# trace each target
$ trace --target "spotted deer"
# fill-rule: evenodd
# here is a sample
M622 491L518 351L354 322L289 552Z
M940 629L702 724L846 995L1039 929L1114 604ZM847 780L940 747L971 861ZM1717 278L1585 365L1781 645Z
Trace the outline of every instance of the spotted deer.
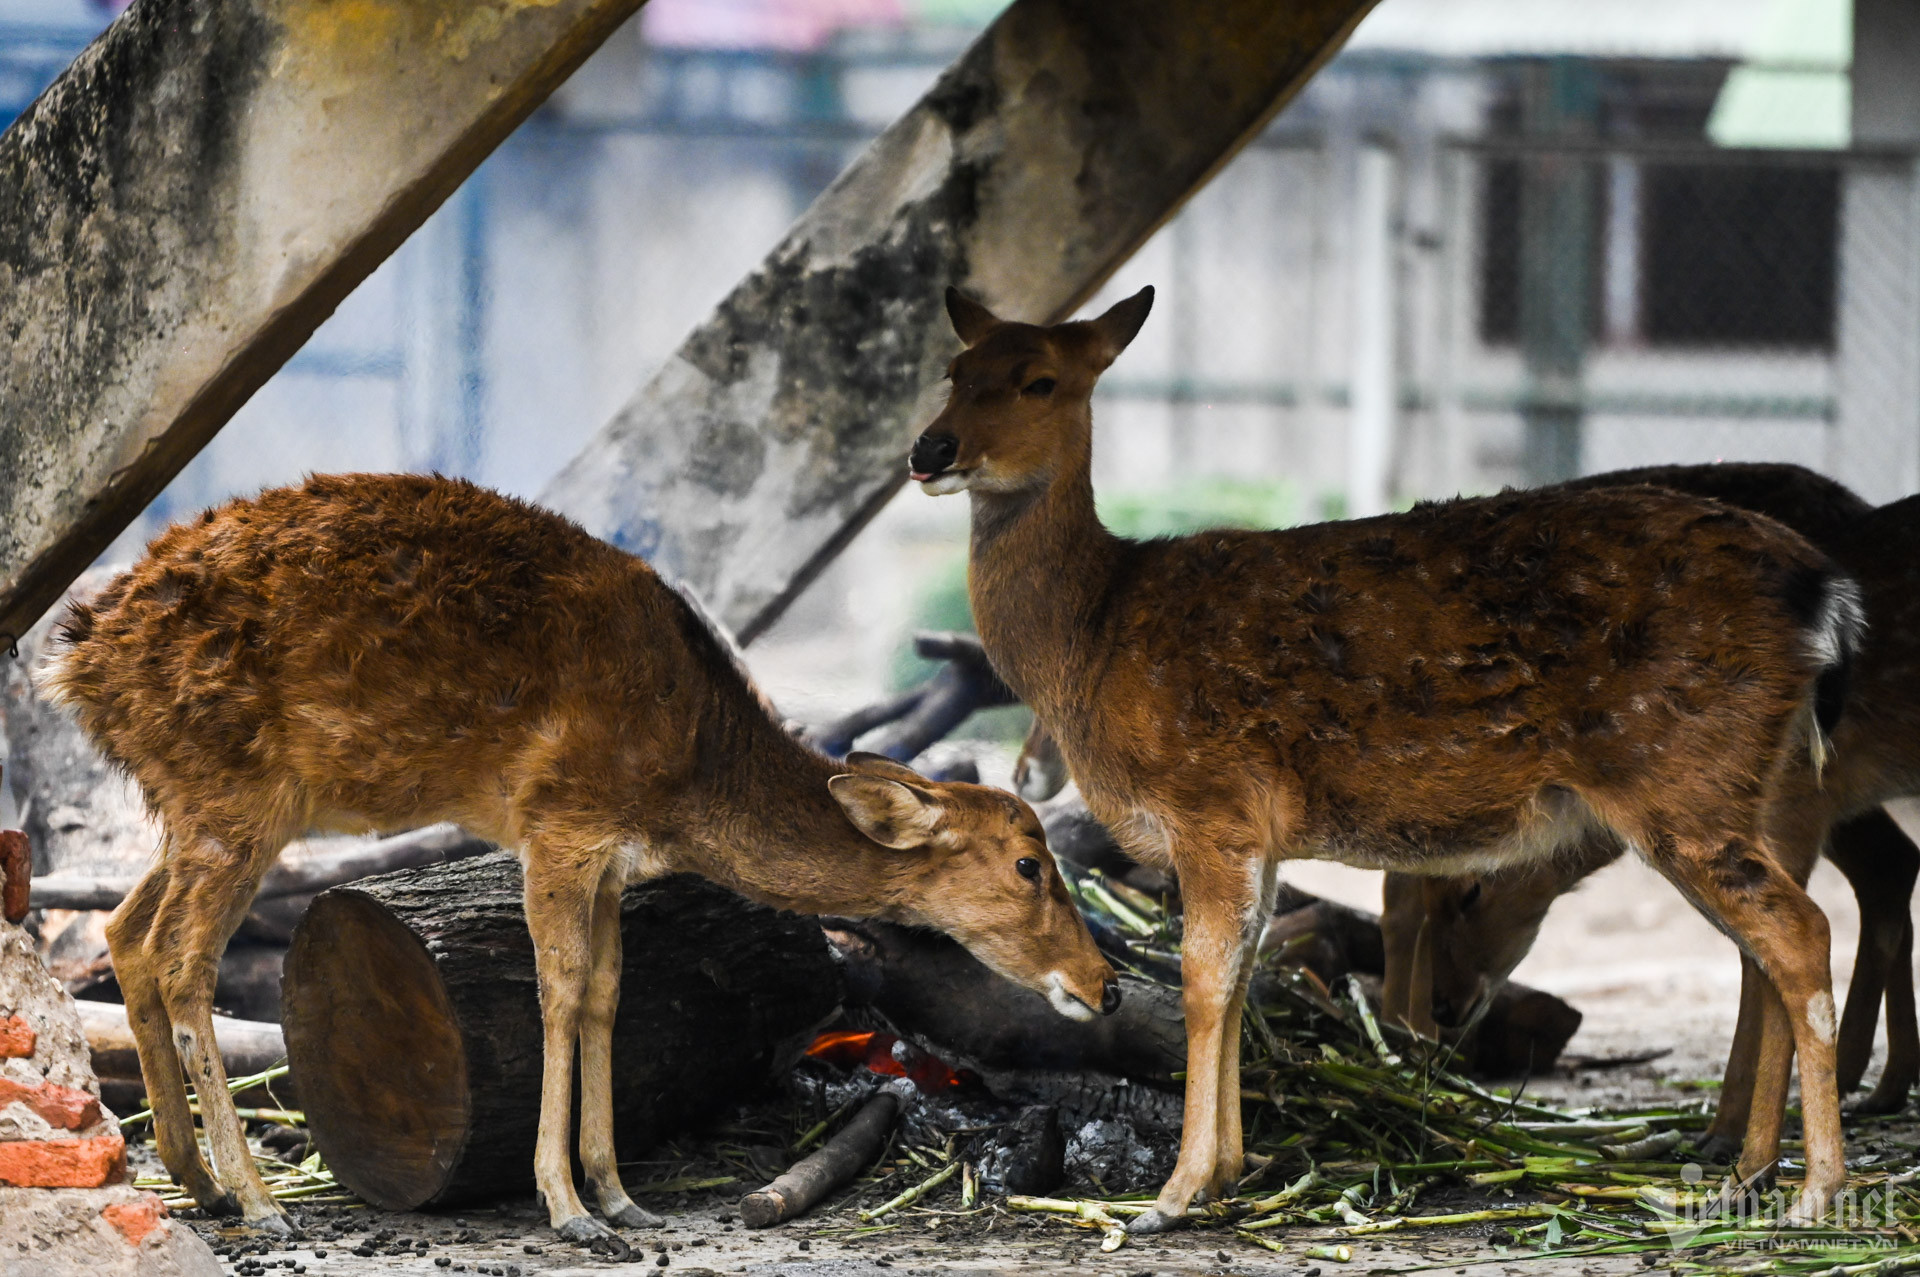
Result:
M1146 320L1151 289L1091 320L1045 327L1006 321L951 289L948 311L964 348L949 366L950 398L910 450L909 473L929 493L970 495L970 596L978 632L996 669L1051 734L1089 806L1137 859L1177 870L1185 903L1184 994L1189 1053L1182 1144L1174 1174L1133 1228L1153 1233L1182 1218L1197 1195L1225 1193L1243 1169L1237 1033L1253 954L1283 859L1307 856L1434 875L1543 860L1600 828L1631 844L1755 959L1769 980L1762 1066L1785 1074L1799 1048L1808 1167L1796 1217L1816 1219L1845 1181L1824 916L1802 889L1822 831L1799 816L1817 784L1820 688L1844 676L1862 623L1855 586L1805 540L1762 517L1654 488L1524 493L1424 505L1402 514L1280 531L1215 531L1140 543L1113 535L1097 520L1091 476L1092 389ZM1778 1132L1752 1131L1740 1170L1755 1177L1771 1165Z
M1643 483L1718 500L1774 518L1825 551L1859 582L1869 625L1832 734L1833 749L1812 806L1828 830L1826 854L1848 879L1860 907L1861 929L1853 976L1838 1032L1836 1085L1842 1094L1858 1085L1869 1063L1879 1008L1884 997L1889 1037L1888 1059L1875 1089L1855 1106L1867 1114L1897 1111L1920 1074L1920 1036L1913 995L1911 900L1920 865L1920 851L1879 805L1890 798L1920 796L1920 637L1920 604L1914 564L1920 560L1920 497L1877 509L1826 477L1789 464L1646 468L1595 476L1573 486L1595 488ZM1383 915L1388 961L1383 1002L1385 1013L1430 1036L1468 1017L1485 993L1525 958L1554 900L1626 850L1618 840L1603 835L1555 861L1492 874L1440 879L1388 874ZM1723 1155L1737 1149L1752 1104L1761 980L1744 957L1741 1017L1716 1118L1702 1144L1706 1152Z
M137 565L66 616L46 680L105 754L132 774L165 828L161 856L110 920L109 935L167 1168L201 1205L283 1234L292 1228L249 1159L209 1021L217 960L268 868L291 836L312 829L391 829L447 820L515 849L524 868L526 916L536 953L545 1056L534 1177L562 1237L624 1254L626 1243L585 1212L572 1180L568 1142L575 1041L581 1064L580 1158L607 1220L623 1228L659 1226L622 1188L613 1147L611 1033L621 967L619 908L622 885L677 872L697 873L759 902L803 912L884 918L948 931L987 965L1079 1019L1116 1009L1119 987L1070 900L1032 810L1013 795L975 785L931 783L897 762L857 754L840 764L796 742L770 714L731 655L691 607L640 560L596 540L562 517L461 481L417 476L327 476L229 504L162 533ZM213 1166L203 1164L188 1107L186 1078L199 1093Z

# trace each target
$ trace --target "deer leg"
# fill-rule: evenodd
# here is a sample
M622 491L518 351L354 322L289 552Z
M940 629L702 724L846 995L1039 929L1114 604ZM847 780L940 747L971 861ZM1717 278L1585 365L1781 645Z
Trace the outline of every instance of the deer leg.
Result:
M1248 992L1265 923L1272 914L1278 889L1278 867L1276 861L1256 862L1257 901L1243 916L1235 986L1223 1020L1222 1045L1218 1060L1217 1090L1218 1148L1214 1173L1206 1191L1217 1199L1231 1196L1244 1171L1243 1101L1241 1094L1241 1048Z
M1767 979L1751 959L1742 954L1742 977L1738 1017L1714 1118L1697 1145L1702 1155L1711 1161L1731 1163L1737 1159L1749 1121L1758 1064L1763 1001L1767 995Z
M1204 889L1196 874L1187 886L1185 938L1182 959L1183 999L1188 1040L1187 1075L1181 1148L1175 1170L1152 1207L1129 1223L1128 1231L1137 1234L1161 1232L1181 1222L1195 1197L1214 1183L1222 1151L1219 1147L1221 1091L1220 1080L1227 1070L1222 1058L1228 1041L1238 1044L1240 1025L1226 1019L1240 979L1240 966L1248 956L1243 919L1253 905L1253 890L1243 891L1243 899ZM1234 1104L1238 1103L1237 1050L1234 1068Z
M1771 982L1761 979L1759 1028L1755 1038L1752 1090L1746 1126L1735 1171L1741 1183L1757 1190L1771 1187L1776 1172L1783 1125L1796 1052L1788 1010Z
M298 1231L263 1182L246 1142L213 1030L212 1009L220 955L239 924L280 844L257 840L236 840L226 846L209 839L177 843L169 862L169 877L149 937L149 951L166 955L158 983L179 1060L199 1100L213 1177L236 1198L243 1218L250 1226L291 1238Z
M1913 928L1910 920L1904 920L1904 926L1889 964L1885 1000L1888 1035L1888 1052L1881 1076L1873 1091L1856 1105L1856 1111L1867 1114L1886 1114L1900 1111L1920 1074L1920 1025L1916 1021L1912 965Z
M218 1184L206 1166L195 1133L185 1079L148 943L159 904L167 892L168 866L164 859L154 865L115 911L106 928L116 978L121 987L149 1101L153 1109L156 1148L172 1179L183 1187L209 1215L228 1216L241 1213L237 1199Z
M1852 978L1841 1023L1837 1052L1838 1084L1843 1094L1859 1085L1869 1063L1881 1003L1893 962L1909 924L1908 913L1916 877L1920 875L1920 852L1886 812L1876 809L1831 828L1826 855L1848 880L1860 909L1861 929Z
M573 1183L569 1137L571 1121L574 1045L579 1036L592 967L591 940L596 891L604 858L590 855L568 856L548 847L530 844L525 852L524 899L527 922L534 946L543 1028L542 1092L535 1158L536 1190L549 1211L551 1227L565 1240L589 1245L624 1261L631 1251L619 1235L587 1214Z
M1439 1033L1433 1013L1431 917L1427 908L1427 883L1413 875L1393 872L1385 874L1381 923L1384 942L1383 1017L1429 1039L1438 1041Z
M1890 1022L1896 1011L1889 983L1897 963L1910 960L1901 954L1910 950L1909 908L1916 879L1920 874L1920 851L1886 812L1876 809L1833 827L1829 835L1827 855L1849 881L1860 909L1861 929L1852 979L1841 1023L1837 1053L1838 1084L1843 1094L1859 1085L1869 1063L1882 997L1887 996ZM1878 1089L1867 1103L1886 1102ZM1893 1111L1870 1109L1863 1104L1858 1111ZM1904 1101L1904 1095L1894 1101L1895 1109Z
M602 1213L613 1225L629 1228L660 1228L666 1221L633 1203L620 1180L614 1141L611 1064L613 1024L619 999L622 956L620 909L624 875L612 869L601 879L594 898L591 941L591 969L581 1010L579 1035L581 1088L580 1158L589 1180L594 1185Z
M1805 1184L1789 1218L1794 1223L1816 1222L1845 1181L1844 1146L1834 1068L1837 1028L1827 960L1830 932L1825 918L1792 873L1768 854L1764 843L1736 836L1719 844L1682 845L1654 838L1643 845L1662 849L1648 859L1756 962L1785 1011L1783 1018L1763 999L1760 1049L1749 1135L1736 1168L1742 1179L1758 1179L1771 1169L1778 1151L1778 1106L1766 1092L1776 1088L1784 1100L1784 1078L1777 1081L1770 1074L1798 1052L1806 1159ZM1812 862L1790 846L1781 858L1797 872ZM1783 1045L1782 1018L1791 1028L1791 1046Z

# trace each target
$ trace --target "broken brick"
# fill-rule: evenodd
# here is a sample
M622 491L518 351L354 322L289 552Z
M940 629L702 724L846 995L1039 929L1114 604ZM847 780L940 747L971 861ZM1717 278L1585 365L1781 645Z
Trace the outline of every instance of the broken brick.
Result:
M101 1216L122 1234L130 1244L137 1247L146 1236L162 1224L168 1213L164 1204L155 1194L147 1193L135 1201L115 1203L102 1209Z
M99 1100L86 1092L48 1081L32 1086L26 1086L5 1077L0 1077L0 1109L16 1102L23 1102L44 1120L55 1127L78 1131L93 1125L100 1117Z
M29 1058L35 1053L38 1032L19 1016L0 1017L0 1059L13 1058Z
M124 1139L116 1133L84 1139L13 1141L0 1144L0 1185L16 1187L66 1187L89 1188L123 1181L126 1176Z

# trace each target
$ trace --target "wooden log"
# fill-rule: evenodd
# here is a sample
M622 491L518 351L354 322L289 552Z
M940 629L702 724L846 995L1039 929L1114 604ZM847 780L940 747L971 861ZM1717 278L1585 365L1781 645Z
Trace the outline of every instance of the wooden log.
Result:
M92 1059L94 1072L103 1081L139 1081L141 1077L136 1048L124 1005L79 999L75 1002ZM213 1019L214 1034L229 1078L244 1077L263 1072L277 1065L285 1056L284 1038L279 1025L215 1015Z
M532 946L523 916L521 872L511 855L499 854L372 879L321 894L297 931L285 968L283 1021L291 1070L317 1146L341 1182L376 1206L406 1210L529 1189L539 1106L542 1040ZM755 1089L798 1054L839 1000L839 976L815 921L758 907L705 880L682 876L629 888L622 903L623 981L614 1039L616 1130L621 1155L636 1158L660 1135L685 1128Z
M493 851L493 845L465 833L453 824L441 823L329 854L314 855L298 862L277 864L265 877L255 900L266 901L283 897L310 896L326 888L373 875L449 862ZM32 881L31 907L76 910L110 910L116 908L138 879L62 875L45 875Z
M943 312L943 289L958 284L1002 315L1039 323L1067 317L1302 86L1346 38L1374 0L1100 0L1016 0L941 79L822 194L785 237L544 492L542 500L687 582L746 643L762 632L906 480L905 450L938 405L931 392L958 345Z
M338 305L565 77L638 7L640 0L544 0L540 3L432 5L412 0L172 0L131 5L0 138L0 333L6 334L9 371L0 388L0 641L24 631Z
M808 1155L764 1187L744 1196L738 1205L742 1223L749 1229L768 1228L803 1214L862 1171L878 1157L899 1111L899 1097L885 1090L868 1101L846 1126L813 1154Z
M1179 992L1122 973L1123 998L1116 1014L1082 1022L1064 1019L1038 994L998 977L952 939L938 933L875 921L834 921L828 934L846 966L849 1001L874 1007L902 1034L920 1041L947 1062L987 1075L1004 1070L1092 1070L1169 1087L1172 1073L1184 1067L1186 1039Z
M908 692L875 705L865 707L807 734L816 748L835 757L851 753L860 737L883 727L887 728L880 738L866 743L864 749L907 763L945 737L978 710L1016 704L1016 699L992 668L977 636L961 633L925 632L914 635L914 647L921 658L946 662L936 674Z
M0 831L0 914L8 924L19 925L30 911L31 867L30 849L26 833L17 831Z

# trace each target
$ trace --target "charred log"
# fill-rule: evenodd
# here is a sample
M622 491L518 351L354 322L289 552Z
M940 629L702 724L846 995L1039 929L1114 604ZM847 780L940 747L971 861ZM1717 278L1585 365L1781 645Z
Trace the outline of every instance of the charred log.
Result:
M828 937L845 966L849 1003L873 1007L904 1036L918 1041L946 1061L988 1076L1003 1070L1094 1070L1171 1087L1171 1075L1185 1066L1185 1035L1178 991L1122 974L1123 997L1117 1013L1082 1022L1063 1018L1043 997L995 975L957 943L942 934L873 921L829 923Z
M1017 1118L1002 1130L996 1146L981 1160L981 1186L990 1193L1003 1196L1008 1194L1045 1195L1055 1191L1065 1179L1066 1140L1060 1126L1059 1109L1049 1105L1033 1105L1023 1108Z
M521 1191L529 1186L539 1107L542 1037L532 945L522 913L522 879L513 857L501 854L368 880L318 896L298 930L286 965L283 1017L292 1072L317 1146L342 1183L378 1206L403 1209ZM756 1088L794 1057L839 1000L839 979L814 921L761 908L703 880L682 876L631 887L622 899L623 980L614 1040L616 1132L622 1154L635 1157L659 1136L687 1127Z
M743 1197L738 1207L742 1223L749 1229L767 1228L800 1216L852 1179L879 1157L899 1111L899 1098L890 1091L884 1091L871 1098L846 1126L814 1153L802 1159L763 1188Z

